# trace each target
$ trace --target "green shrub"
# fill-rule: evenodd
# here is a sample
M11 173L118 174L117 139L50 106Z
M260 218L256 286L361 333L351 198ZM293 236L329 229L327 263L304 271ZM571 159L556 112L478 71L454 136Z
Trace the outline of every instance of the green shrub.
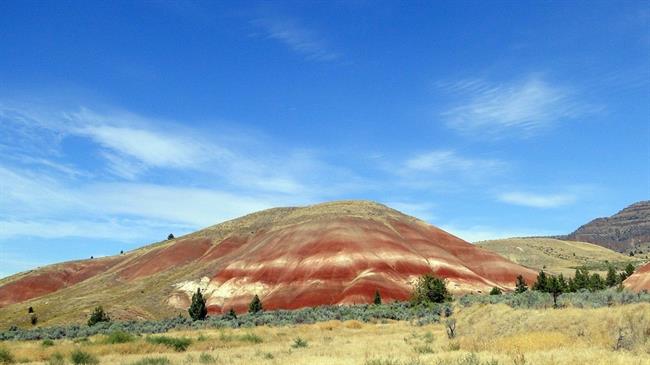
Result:
M433 303L442 303L451 300L451 296L446 287L445 281L431 274L425 274L419 278L415 286L412 296L412 303L418 305L429 305Z
M155 357L151 358L144 358L130 364L133 365L168 365L170 364L170 360L165 357Z
M263 339L259 336L255 334L251 333L247 333L245 334L240 336L239 339L242 341L244 341L257 344L263 342Z
M199 362L202 364L212 364L216 362L217 360L216 358L211 355L207 353L202 353L199 357Z
M64 365L65 363L65 359L63 355L61 353L57 352L56 352L49 357L48 361L48 365Z
M173 349L178 352L183 352L187 350L192 341L188 338L182 337L184 338L179 338L164 336L158 336L152 337L147 338L147 342L154 344L159 344Z
M291 347L295 349L300 348L304 348L308 347L308 342L305 340L299 337L295 338Z
M71 362L75 365L94 365L99 363L99 360L94 356L93 355L78 349L72 352L70 356Z
M502 290L501 289L497 287L493 287L491 291L488 293L491 295L500 295L502 294Z
M54 342L53 341L49 339L46 339L42 341L41 345L44 347L49 347L54 346Z
M105 340L105 343L110 344L115 344L126 343L131 342L135 340L134 336L126 332L119 330L111 332Z
M99 306L94 309L94 310L87 322L88 326L90 327L98 323L103 322L109 322L110 318L107 313L105 313L102 307L103 306Z
M11 364L15 362L15 359L13 355L9 350L4 348L0 348L0 364Z

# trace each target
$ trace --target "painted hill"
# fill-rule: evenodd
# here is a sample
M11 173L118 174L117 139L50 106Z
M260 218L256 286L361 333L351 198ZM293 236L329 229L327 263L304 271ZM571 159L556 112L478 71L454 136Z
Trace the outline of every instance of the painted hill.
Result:
M511 238L478 242L477 245L501 255L521 265L538 270L543 270L556 275L561 273L567 276L573 276L576 267L585 266L591 271L604 273L607 269L607 265L611 264L622 270L627 263L639 264L638 258L627 256L594 244L582 242L567 241L549 238Z
M245 310L253 295L258 294L267 309L284 308L288 309L326 304L364 303L371 301L375 290L380 290L384 300L403 300L409 297L414 279L425 273L432 272L447 279L451 292L485 292L494 286L506 289L512 288L517 275L522 274L530 283L536 276L536 272L511 262L496 254L475 246L424 222L377 203L361 201L344 201L297 208L279 208L262 211L216 225L188 235L113 257L64 263L17 275L4 280L0 287L0 325L27 324L26 307L33 306L41 323L82 321L94 306L102 304L116 319L158 318L186 312L191 295L199 286L207 296L210 313L218 313L233 308L238 311Z
M645 253L650 249L650 201L642 201L631 205L610 217L604 218L598 218L580 227L575 231L563 238L567 240L589 242L620 252L641 251Z
M649 263L637 269L634 274L629 277L624 281L623 285L629 289L638 292L645 290L650 292L650 263Z

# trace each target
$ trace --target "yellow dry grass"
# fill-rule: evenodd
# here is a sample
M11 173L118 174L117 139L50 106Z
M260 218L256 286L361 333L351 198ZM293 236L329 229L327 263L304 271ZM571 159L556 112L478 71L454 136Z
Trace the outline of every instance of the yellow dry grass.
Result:
M418 326L405 322L372 323L328 321L309 325L173 332L166 335L194 339L187 352L179 353L160 345L149 344L142 338L130 343L113 345L103 344L103 336L93 337L86 342L58 341L51 347L43 347L40 342L9 342L2 344L21 362L44 363L55 351L67 355L75 349L81 349L99 357L102 364L130 364L143 358L166 357L172 364L209 363L238 365L251 364L276 364L307 365L352 364L366 365L473 364L461 361L472 353L483 362L494 360L499 364L524 364L547 365L577 364L606 365L650 364L650 303L644 303L597 309L580 309L576 308L536 310L513 309L504 305L479 305L468 308L456 308L457 336L454 340L447 337L444 324ZM297 337L307 341L307 347L292 347ZM212 362L208 356L201 359L201 354L208 354L216 360ZM255 336L261 338L260 344L253 340Z

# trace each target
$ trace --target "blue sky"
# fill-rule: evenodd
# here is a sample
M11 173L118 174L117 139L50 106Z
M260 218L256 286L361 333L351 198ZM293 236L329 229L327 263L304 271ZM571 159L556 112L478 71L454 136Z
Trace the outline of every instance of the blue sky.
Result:
M261 209L343 199L373 199L428 221L470 241L500 237L567 233L594 217L610 215L629 204L650 197L650 7L643 1L481 2L477 1L421 2L356 1L334 2L2 1L0 13L0 276L63 260L109 255L163 239L169 232L180 234Z

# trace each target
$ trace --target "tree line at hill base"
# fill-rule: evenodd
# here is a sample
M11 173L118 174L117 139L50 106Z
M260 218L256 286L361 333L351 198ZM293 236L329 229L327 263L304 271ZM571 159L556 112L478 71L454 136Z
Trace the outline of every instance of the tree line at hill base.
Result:
M100 305L89 316L87 331L78 325L22 330L13 325L8 331L0 332L0 340L15 339L61 338L83 334L102 333L109 328L117 328L128 332L145 333L158 333L177 328L202 328L202 324L208 327L231 327L312 323L323 320L343 320L354 319L366 322L373 320L410 320L420 324L438 322L441 316L450 316L452 312L450 303L453 299L447 288L445 280L432 274L425 274L418 279L414 287L410 301L383 303L380 290L375 291L372 304L345 306L324 306L294 310L265 311L261 299L255 294L249 305L248 314L238 316L232 308L220 316L208 316L206 300L200 289L194 294L188 311L190 318L182 317L156 321L133 321L112 323L111 318ZM503 303L516 308L541 308L569 306L582 307L586 306L597 307L640 302L650 302L650 294L644 292L636 294L623 290L621 282L635 271L631 264L618 274L614 268L610 267L605 278L582 267L577 269L573 278L565 279L563 275L554 276L541 271L530 288L521 275L517 277L514 291L505 293L500 288L494 287L488 296L472 294L460 296L457 301L462 307L477 303ZM34 315L35 309L31 306L28 310L30 316Z

